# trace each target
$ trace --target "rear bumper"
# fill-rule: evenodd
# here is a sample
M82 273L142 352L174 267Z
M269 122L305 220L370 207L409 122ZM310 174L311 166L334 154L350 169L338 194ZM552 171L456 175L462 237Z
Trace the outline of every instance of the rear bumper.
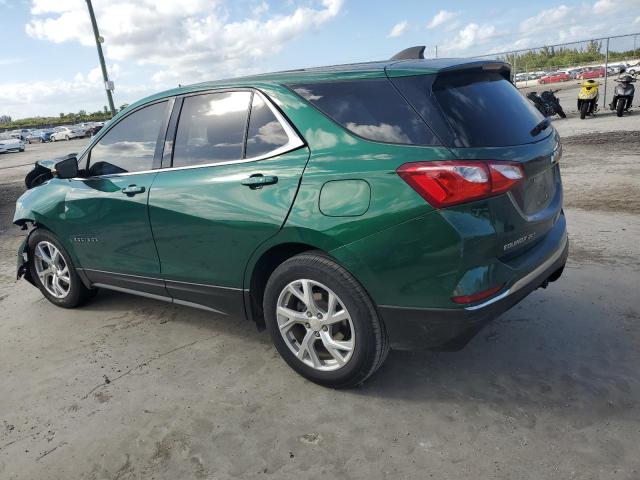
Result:
M479 304L457 309L400 307L379 304L378 309L384 321L392 348L410 350L415 349L458 350L468 343L489 321L508 310L538 288L543 287L560 277L568 256L569 242L565 231L556 249L544 262L516 281L506 290L492 298Z

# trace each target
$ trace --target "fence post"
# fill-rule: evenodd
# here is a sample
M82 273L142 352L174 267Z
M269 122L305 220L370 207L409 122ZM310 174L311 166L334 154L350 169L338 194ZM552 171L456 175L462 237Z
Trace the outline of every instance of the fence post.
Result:
M607 91L608 68L609 44L609 38L607 38L606 41L605 62L605 71L604 82L603 103L603 108L608 104L606 103Z

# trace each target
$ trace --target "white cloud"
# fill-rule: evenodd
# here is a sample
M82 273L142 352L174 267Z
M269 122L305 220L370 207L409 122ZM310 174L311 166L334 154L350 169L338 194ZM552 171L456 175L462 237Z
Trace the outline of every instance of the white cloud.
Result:
M15 118L21 118L39 115L56 115L60 112L78 111L79 109L92 110L102 110L102 106L106 104L106 96L102 80L100 68L97 66L86 73L77 73L72 80L59 79L44 81L8 83L0 84L0 105L2 109L1 114L7 114ZM148 86L142 85L128 86L122 85L115 90L118 94L118 104L149 94ZM121 71L119 65L110 65L109 68L113 78L118 78Z
M442 25L452 20L459 15L458 13L444 10L440 10L432 19L427 26L428 29L433 29Z
M572 8L563 4L554 8L543 10L538 14L532 17L526 19L520 23L520 31L525 34L529 34L535 32L564 24L569 16L572 12Z
M616 0L599 0L594 3L593 8L593 13L598 15L605 14L603 15L614 13L620 11L624 8L633 7L633 0L630 6L628 1Z
M441 47L443 51L451 53L452 52L460 52L468 49L473 46L480 46L497 36L497 31L495 26L490 24L480 25L474 23L470 23L461 29L455 37L445 42L445 44Z
M319 27L337 16L341 11L343 0L317 0L309 6L299 6L287 14L273 14L262 20L269 7L266 3L259 4L244 18L231 21L224 3L207 0L139 0L133 3L129 0L103 0L94 4L101 35L106 38L104 46L106 57L116 61L133 61L141 65L153 65L161 70L154 79L169 78L185 83L234 75L240 72L256 68L256 63L278 53L292 40ZM34 38L60 43L73 41L90 47L94 42L84 0L32 0L32 18L26 27L27 34Z
M398 37L405 33L408 27L408 22L406 21L402 21L394 25L387 37L390 38Z

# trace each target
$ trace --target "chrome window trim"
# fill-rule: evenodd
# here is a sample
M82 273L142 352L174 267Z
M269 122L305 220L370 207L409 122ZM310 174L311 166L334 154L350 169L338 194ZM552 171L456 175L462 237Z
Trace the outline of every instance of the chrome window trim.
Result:
M102 175L82 178L75 178L72 180L84 180L100 178L116 178L143 174L199 168L203 168L246 163L260 161L287 153L303 147L305 143L300 137L288 121L275 106L269 98L263 93L257 89L253 89L254 94L259 95L269 108L283 128L288 138L288 142L284 145L261 155L248 158L203 164L174 167L169 167L159 168L141 171ZM194 95L201 95L219 92L215 90L213 91L198 92ZM235 90L224 89L221 93ZM244 91L241 88L237 91Z

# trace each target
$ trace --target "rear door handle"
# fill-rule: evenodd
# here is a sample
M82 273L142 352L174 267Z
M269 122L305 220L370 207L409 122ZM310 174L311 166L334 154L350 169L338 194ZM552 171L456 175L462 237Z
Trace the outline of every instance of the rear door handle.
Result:
M122 188L121 192L125 194L128 196L133 196L137 194L145 192L145 186L129 185L128 187Z
M275 184L279 181L277 176L265 176L261 174L255 174L241 181L242 185L248 186L252 189L257 189L261 188L266 185L270 185Z

